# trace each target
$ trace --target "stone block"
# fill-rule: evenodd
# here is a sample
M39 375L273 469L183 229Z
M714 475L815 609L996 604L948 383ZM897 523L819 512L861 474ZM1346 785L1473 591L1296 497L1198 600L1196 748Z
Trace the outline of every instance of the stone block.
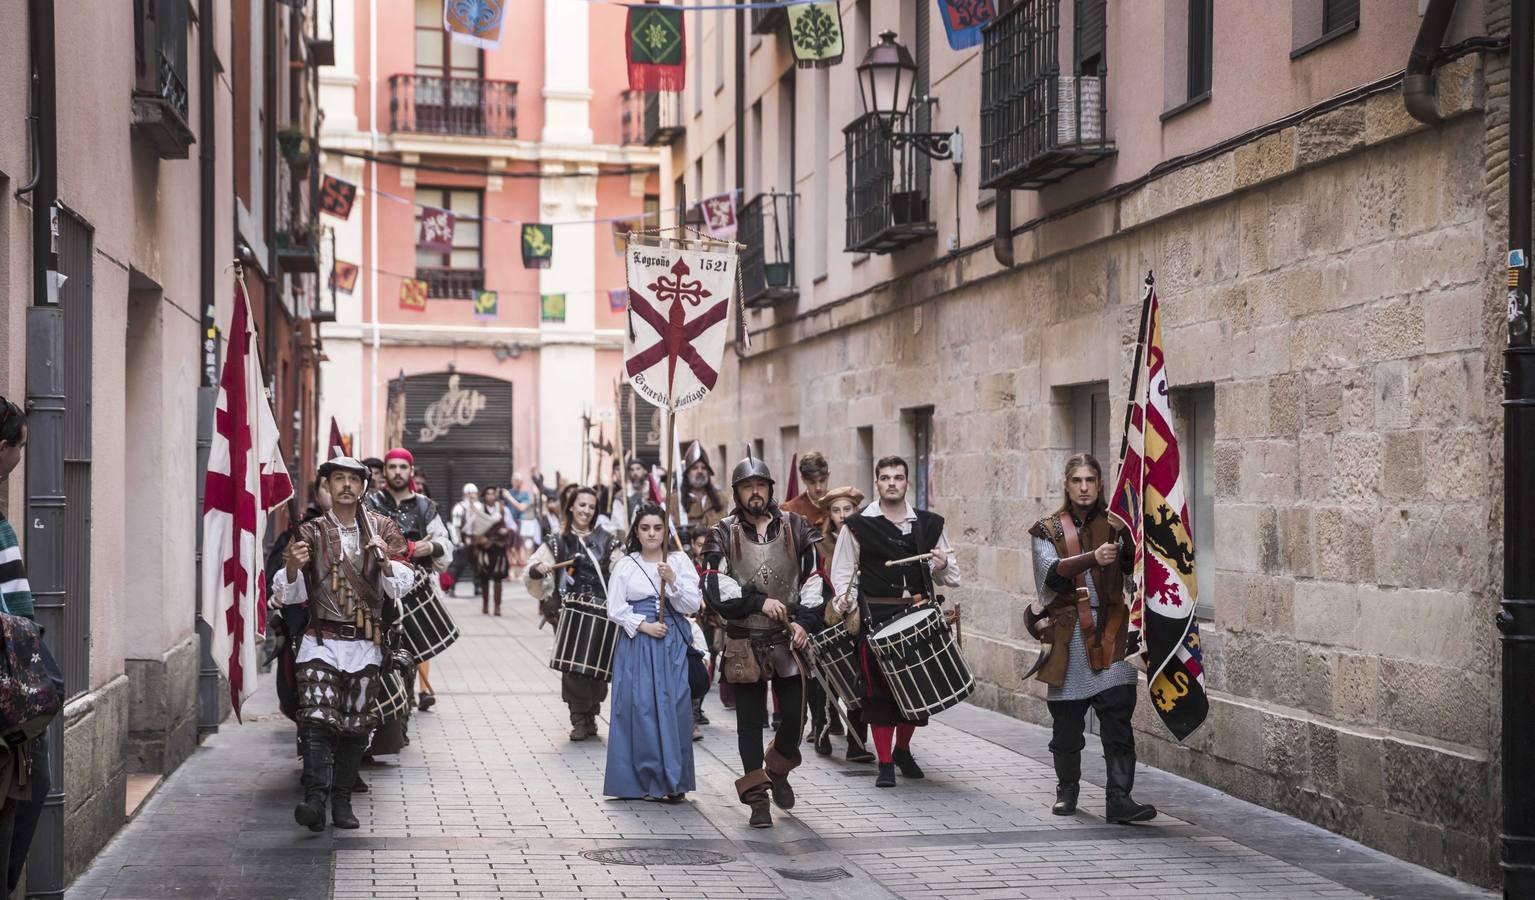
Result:
M1359 360L1377 361L1422 355L1425 329L1422 301L1416 298L1388 302L1370 307L1365 319L1364 354Z
M1417 431L1394 431L1385 434L1383 448L1384 453L1381 492L1386 498L1399 499L1417 498L1423 495L1425 482L1423 459L1424 434Z
M1329 495L1334 499L1352 502L1366 501L1374 498L1381 480L1383 463L1383 439L1378 432L1345 432L1333 438Z
M1338 654L1334 651L1321 649L1311 645L1300 645L1297 649L1300 677L1290 684L1283 686L1289 689L1277 697L1280 701L1320 716L1331 717L1333 713Z
M1363 157L1363 175L1357 180L1352 192L1357 211L1358 221L1355 239L1362 243L1395 236L1404 230L1409 216L1410 197L1409 182L1410 157L1408 149L1396 145Z
M1283 440L1247 441L1241 459L1241 500L1252 502L1290 503L1297 495L1298 461L1296 442Z
M1380 738L1349 731L1335 731L1338 790L1359 804L1371 807L1382 806L1385 798L1381 743Z
M1210 722L1216 725L1216 740L1212 752L1219 758L1253 769L1261 769L1264 764L1264 728L1265 714L1255 706L1233 702L1212 703Z
M1357 591L1353 585L1341 582L1303 580L1295 583L1293 601L1294 636L1296 640L1321 645L1347 645L1346 637L1352 633L1359 616Z
M1267 435L1268 385L1265 380L1253 379L1245 381L1220 382L1215 385L1215 433L1226 439L1261 437Z
M1295 322L1292 343L1293 364L1298 370L1340 368L1356 364L1363 355L1364 328L1359 313L1353 309L1343 309L1309 315Z
M1468 735L1480 736L1489 733L1492 700L1489 676L1462 668L1452 668L1410 660L1383 658L1380 662L1384 690L1380 715L1381 723L1394 731L1439 740L1466 743Z
M1389 808L1417 820L1468 832L1484 827L1486 812L1492 805L1489 787L1489 766L1485 760L1388 737L1383 739L1383 764L1386 799Z
M1269 196L1266 247L1269 266L1282 266L1304 258L1310 250L1303 242L1301 236L1302 207L1298 202L1276 203L1274 197Z
M1314 565L1312 543L1311 511L1308 507L1291 507L1279 509L1278 525L1279 529L1280 565L1285 572L1295 576L1308 577L1314 573Z
M1329 433L1339 430L1339 415L1342 404L1342 382L1337 372L1324 370L1306 372L1304 393L1305 405L1305 420L1302 427L1304 431Z
M1372 584L1354 585L1351 592L1357 605L1357 618L1352 622L1339 622L1338 634L1351 646L1362 651L1411 661L1424 666L1441 666L1452 669L1469 667L1476 651L1471 610L1473 601L1470 596L1446 591L1382 588Z
M1364 104L1352 103L1337 108L1307 121L1297 127L1296 152L1296 166L1312 165L1361 147L1365 144L1366 115Z
M1267 242L1269 222L1267 197L1260 192L1243 198L1240 204L1239 264L1241 273L1248 274L1264 271L1269 267Z
M1501 450L1501 440L1495 440L1479 428L1463 428L1434 430L1426 451L1428 457L1425 474L1425 497L1436 500L1469 499L1486 496L1486 487L1480 474L1486 470L1492 445L1496 444Z
M1369 725L1378 721L1379 697L1381 692L1380 661L1377 657L1354 653L1339 653L1334 678L1334 715L1341 720L1358 725ZM1378 768L1378 745L1374 756Z
M1467 410L1475 409L1487 401L1483 391L1484 357L1478 353L1463 353L1424 359L1413 374L1409 403L1413 420L1418 427L1456 426L1464 424Z
M1215 445L1215 497L1220 500L1235 499L1239 493L1241 481L1241 470L1244 453L1244 443L1237 441L1217 441Z
M1409 428L1411 424L1407 402L1409 379L1409 363L1405 360L1394 360L1375 366L1374 417L1375 428L1383 430Z
M1484 292L1486 288L1485 284L1474 283L1454 288L1428 292L1423 299L1424 311L1423 320L1425 331L1423 345L1426 353L1476 349L1483 342L1480 330Z
M1329 249L1355 246L1360 213L1356 196L1357 178L1353 168L1341 166L1317 168L1304 182L1304 189L1299 198L1302 205L1300 238L1303 246L1322 252Z
M1305 376L1297 372L1288 372L1274 376L1270 383L1269 429L1271 434L1284 437L1293 437L1299 433L1305 417L1305 401L1306 381Z
M1238 189L1252 186L1278 177L1293 171L1296 165L1296 128L1290 127L1235 149L1233 171L1234 187Z
M1263 770L1282 780L1289 782L1304 782L1308 779L1311 764L1309 743L1307 739L1307 723L1298 719L1271 713L1265 717L1263 725L1264 743L1264 759Z
M1407 113L1400 90L1371 95L1364 103L1364 139L1367 144L1380 143L1417 129L1423 125Z
M1242 573L1222 570L1216 574L1217 622L1230 627L1251 631L1288 636L1293 633L1295 582L1289 578Z
M1221 504L1218 515L1219 527L1215 529L1215 555L1221 569L1253 573L1265 571L1265 531L1275 529L1276 513L1271 507L1243 503ZM1277 534L1274 539L1277 544Z

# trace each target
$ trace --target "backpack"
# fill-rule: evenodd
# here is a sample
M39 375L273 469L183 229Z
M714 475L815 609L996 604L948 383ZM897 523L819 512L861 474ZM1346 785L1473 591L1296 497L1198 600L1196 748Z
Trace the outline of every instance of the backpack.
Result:
M65 696L63 675L42 638L43 629L31 620L11 614L0 593L0 739L10 746L25 744L40 736L62 709Z

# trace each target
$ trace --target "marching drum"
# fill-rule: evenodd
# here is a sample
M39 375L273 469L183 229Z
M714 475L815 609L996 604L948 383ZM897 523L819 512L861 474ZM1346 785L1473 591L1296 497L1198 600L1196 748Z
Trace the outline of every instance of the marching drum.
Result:
M894 620L869 637L868 644L901 711L909 717L935 713L958 704L974 690L974 680L957 647L953 633L936 607L918 609Z
M843 705L849 711L858 708L862 702L863 685L860 670L855 636L847 631L846 619L810 636L811 661L816 673L826 687Z
M375 702L375 710L381 726L405 717L410 709L410 699L402 679L397 673L391 672L379 678L379 689Z
M447 610L437 586L437 579L434 572L423 569L417 571L417 577L412 589L400 600L403 612L402 623L405 646L417 662L426 661L440 654L459 638L460 632Z
M610 681L613 658L619 635L619 625L608 618L606 602L590 595L584 594L565 598L556 631L550 667L556 670Z

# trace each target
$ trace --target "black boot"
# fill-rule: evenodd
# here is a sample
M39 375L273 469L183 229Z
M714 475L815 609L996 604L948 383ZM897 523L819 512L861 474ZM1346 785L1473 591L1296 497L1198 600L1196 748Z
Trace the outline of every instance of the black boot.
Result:
M333 826L340 829L355 829L361 826L351 807L351 799L367 738L360 736L345 736L338 744L335 755L335 783L330 794Z
M370 789L368 785L359 774L355 780L352 789L352 793L355 794L368 793Z
M326 807L333 779L336 735L328 729L311 726L303 742L304 748L302 783L304 791L304 800L295 807L294 815L296 822L316 832L324 831L326 819Z
M1115 824L1127 824L1155 819L1157 812L1153 805L1137 803L1131 796L1134 779L1135 756L1117 756L1105 759L1107 774L1105 820Z
M695 726L700 726L709 724L709 720L703 711L703 698L697 698L692 701L693 713L693 721Z
M914 779L923 779L925 774L915 761L909 749L897 747L892 751L892 761L899 769L903 777Z
M816 732L817 736L814 742L814 749L817 754L823 756L829 756L833 752L830 730L828 727L823 726L823 728Z
M878 775L875 783L878 788L896 787L895 764L893 763L878 763Z
M1080 752L1075 753L1053 753L1054 767L1058 778L1056 800L1052 808L1052 813L1061 816L1073 815L1076 811L1080 788Z

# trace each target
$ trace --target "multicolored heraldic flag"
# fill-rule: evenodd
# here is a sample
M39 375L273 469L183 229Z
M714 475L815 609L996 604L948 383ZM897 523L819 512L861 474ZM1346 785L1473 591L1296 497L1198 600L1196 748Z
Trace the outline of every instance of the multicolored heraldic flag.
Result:
M824 68L840 63L844 51L843 30L838 2L811 2L786 7L793 56L799 68Z
M735 237L738 225L737 212L734 192L727 192L703 199L698 205L703 218L706 232L715 238L726 239Z
M629 293L627 288L617 288L608 290L610 302L610 312L621 312L627 309L629 302Z
M453 242L455 227L455 217L451 211L433 207L423 207L420 212L417 245L419 249L449 253L453 250Z
M701 401L716 385L726 337L726 322L735 284L738 259L733 249L663 248L630 243L626 259L629 296L629 309L625 351L625 371L637 394L656 406L680 411Z
M1180 466L1179 444L1172 423L1158 300L1153 287L1147 286L1143 363L1133 375L1137 391L1133 397L1124 455L1109 512L1126 525L1136 544L1135 575L1137 591L1130 610L1130 632L1139 633L1148 676L1149 695L1160 718L1179 742L1201 726L1208 713L1198 627L1194 616L1197 593L1193 538L1187 510L1185 481Z
M258 654L265 630L267 597L263 575L261 541L265 533L267 513L291 498L294 490L278 446L279 432L263 388L264 383L244 286L237 278L228 353L220 380L214 431L206 474L203 530L201 618L210 625L213 637L212 656L229 683L232 707L238 716L244 700L256 691Z
M628 7L626 23L626 53L630 89L651 92L681 92L685 86L685 26L681 7L648 5Z
M344 220L349 219L357 194L357 184L326 174L322 181L319 205L321 211Z
M637 229L641 225L642 219L618 219L611 223L614 251L616 255L622 256L626 251L629 233Z
M343 294L352 296L360 269L357 264L338 260L334 262L330 278L330 286Z
M540 316L542 322L564 322L566 315L566 294L542 294Z
M540 269L548 268L552 265L553 235L553 224L524 223L522 227L522 255L525 268Z
M429 290L429 285L425 280L415 279L402 279L400 294L400 308L416 311L424 311L427 307L427 301Z
M444 0L443 26L449 33L453 41L487 50L496 50L500 48L503 36L504 0Z
M498 292L486 290L479 291L474 299L473 314L475 319L492 320L498 317Z
M949 46L955 51L979 45L983 40L982 27L996 18L993 0L938 0L939 12L946 30Z

